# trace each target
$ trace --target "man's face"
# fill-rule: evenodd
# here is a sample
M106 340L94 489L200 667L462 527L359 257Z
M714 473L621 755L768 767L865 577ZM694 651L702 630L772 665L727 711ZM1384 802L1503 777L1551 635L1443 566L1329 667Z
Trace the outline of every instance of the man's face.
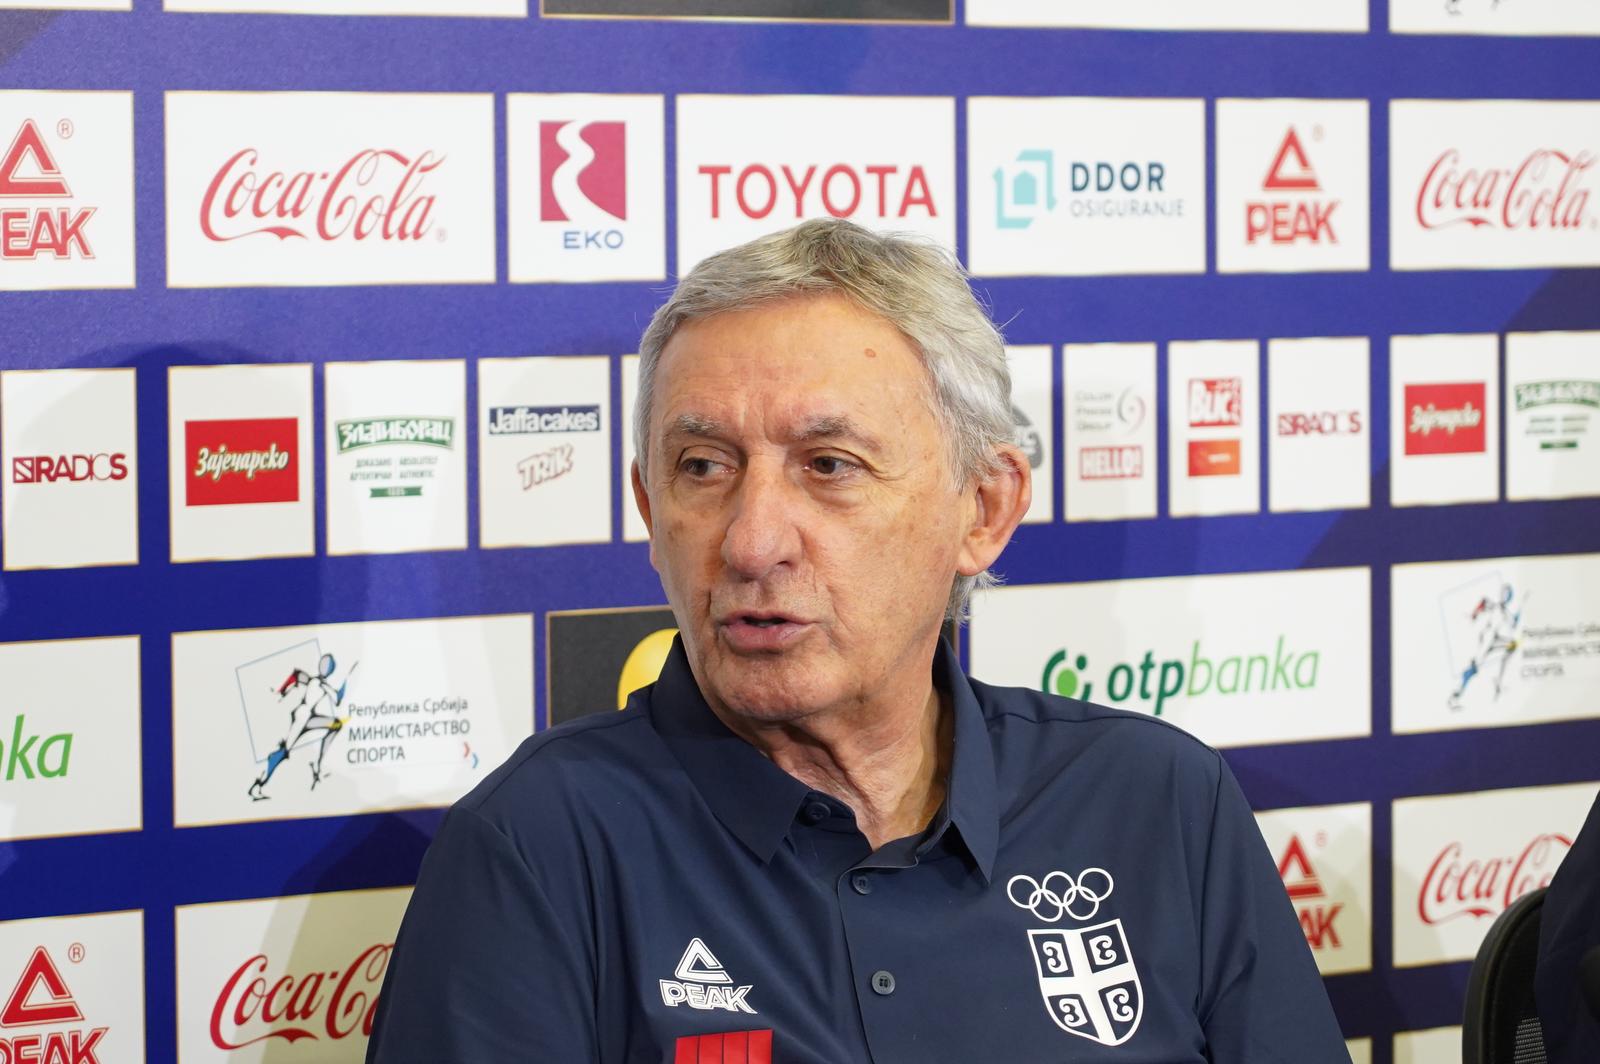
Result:
M641 508L651 528L651 555L679 623L695 676L711 704L758 721L787 721L872 700L890 683L926 669L976 503L952 479L942 433L930 405L927 377L910 342L889 323L836 295L796 296L752 310L715 315L679 327L659 362Z

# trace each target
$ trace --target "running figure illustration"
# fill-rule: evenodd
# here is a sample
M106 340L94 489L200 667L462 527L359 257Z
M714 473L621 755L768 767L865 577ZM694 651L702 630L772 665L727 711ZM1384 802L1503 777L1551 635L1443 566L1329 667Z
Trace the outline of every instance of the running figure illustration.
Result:
M359 660L336 689L332 686L331 679L337 667L334 655L325 653L320 656L315 677L298 667L274 690L279 702L292 701L287 732L267 758L266 766L247 791L253 802L272 797L265 793L265 787L282 763L289 759L290 753L314 732L322 732L316 742L315 757L311 764L311 791L324 778L323 761L328 748L344 726L347 718L337 714L345 698L350 678L359 665Z
M1510 584L1503 584L1498 596L1485 596L1478 600L1468 618L1475 631L1475 649L1466 666L1456 689L1450 694L1448 704L1452 710L1460 710L1463 697L1470 683L1481 673L1488 673L1497 662L1498 668L1493 671L1494 699L1500 698L1507 669L1520 644L1517 634L1526 599L1512 612L1514 590Z

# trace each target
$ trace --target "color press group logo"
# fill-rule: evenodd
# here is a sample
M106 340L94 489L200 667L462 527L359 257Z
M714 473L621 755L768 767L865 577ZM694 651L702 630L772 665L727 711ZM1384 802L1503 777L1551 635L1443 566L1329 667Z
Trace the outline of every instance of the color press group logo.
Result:
M226 505L299 501L298 439L300 426L296 418L253 418L186 422L185 439L190 474L186 482L185 502L190 506Z
M1486 430L1484 420L1486 384L1481 381L1467 382L1408 384L1404 386L1404 399L1407 416L1405 432L1405 455L1477 454L1486 451Z

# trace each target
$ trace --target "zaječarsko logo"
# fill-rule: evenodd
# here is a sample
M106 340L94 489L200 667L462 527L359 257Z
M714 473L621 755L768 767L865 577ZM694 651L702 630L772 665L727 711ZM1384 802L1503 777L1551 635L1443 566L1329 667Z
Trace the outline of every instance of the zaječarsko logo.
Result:
M34 949L0 1011L0 1030L21 1028L52 1027L59 1024L84 1024L84 1014L52 956L43 945ZM0 1060L7 1064L29 1062L44 1064L99 1064L98 1046L110 1029L103 1026L48 1030L37 1033L0 1033Z
M91 259L95 257L85 230L97 208L57 206L13 207L5 204L6 199L62 199L72 197L70 186L50 150L36 121L25 119L0 161L0 260L32 260L44 255L56 259Z
M1409 456L1482 453L1486 450L1486 427L1484 421L1486 386L1485 381L1449 383L1408 384L1404 386L1405 425L1405 454Z
M1311 690L1317 686L1320 663L1320 650L1301 651L1290 646L1285 635L1278 635L1275 646L1265 653L1234 653L1218 658L1202 652L1202 642L1196 639L1187 657L1158 660L1154 649L1149 649L1135 662L1118 662L1110 668L1100 689L1105 704L1120 708L1126 705L1161 716L1169 701L1180 697L1190 699ZM1089 657L1060 649L1047 660L1040 681L1043 692L1095 702L1095 683L1089 679Z
M367 148L330 167L287 172L270 168L255 147L243 147L228 157L210 180L200 205L200 227L207 239L220 243L264 234L287 240L415 242L430 234L436 197L426 190L428 177L445 164L445 157L427 149L409 154L390 149Z
M294 502L299 500L298 441L298 421L297 417L190 421L185 423L185 444L188 468L185 501L188 506L226 505L256 503Z

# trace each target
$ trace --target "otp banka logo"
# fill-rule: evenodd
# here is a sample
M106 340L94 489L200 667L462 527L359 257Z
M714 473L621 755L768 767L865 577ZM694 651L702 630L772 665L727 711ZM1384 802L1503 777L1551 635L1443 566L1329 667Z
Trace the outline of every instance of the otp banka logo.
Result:
M613 223L627 221L627 176L626 123L619 121L544 121L539 123L540 161L540 220L546 222L572 222L575 226L563 230L561 246L569 250L595 248L620 249L625 242L624 232Z
M1194 641L1188 654L1160 661L1154 649L1147 649L1137 661L1117 662L1110 667L1098 689L1091 678L1089 655L1060 649L1048 658L1041 676L1040 690L1065 697L1162 715L1172 700L1312 690L1317 687L1320 664L1320 650L1300 650L1291 645L1286 635L1279 634L1274 646L1258 648L1256 653L1234 653L1219 657L1205 650L1200 639Z

